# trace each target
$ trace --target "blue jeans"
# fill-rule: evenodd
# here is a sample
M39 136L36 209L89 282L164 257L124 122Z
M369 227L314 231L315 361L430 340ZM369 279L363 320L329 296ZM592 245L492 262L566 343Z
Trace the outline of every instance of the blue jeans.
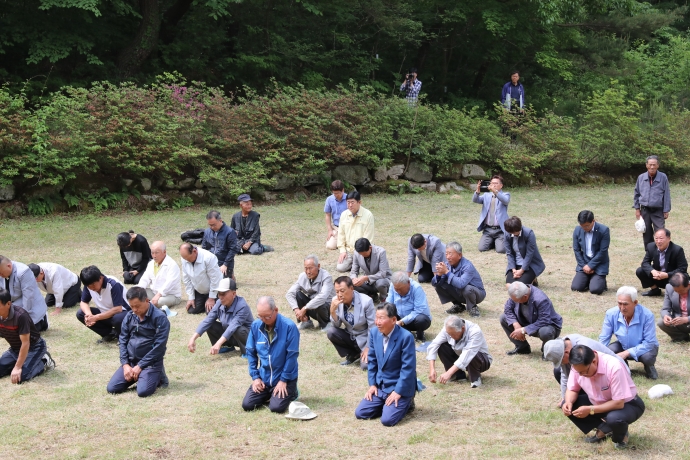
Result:
M165 375L163 360L162 360L142 370L137 381L127 381L124 377L124 373L123 366L120 366L112 376L107 386L108 393L114 394L121 393L128 389L133 384L137 383L137 393L139 397L146 397L151 396L162 382Z
M47 351L47 346L44 339L42 337L30 348L22 368L21 382L27 381L41 374L45 368L45 363L42 359ZM1 355L0 360L0 377L10 375L16 364L19 352L10 348Z
M361 401L355 412L356 419L369 419L381 417L381 423L385 426L394 426L401 421L406 414L414 397L402 397L398 400L397 407L394 403L386 407L385 402L389 395L378 388L378 395L372 395L372 401L369 401L365 398Z

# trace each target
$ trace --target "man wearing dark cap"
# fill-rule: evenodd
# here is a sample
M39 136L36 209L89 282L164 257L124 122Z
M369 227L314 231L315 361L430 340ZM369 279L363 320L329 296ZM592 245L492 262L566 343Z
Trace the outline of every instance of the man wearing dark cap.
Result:
M233 215L230 226L237 232L238 254L248 253L254 255L260 255L264 252L273 252L273 247L266 245L262 245L260 239L261 235L260 226L260 214L252 210L253 206L252 199L249 194L241 194L238 199L241 210Z
M237 296L236 292L237 288L235 280L225 278L220 283L218 289L218 299L214 306L209 313L202 321L188 343L188 350L194 354L196 347L195 340L206 332L212 345L210 353L211 355L233 351L235 346L239 347L242 355L246 354L245 346L253 318L251 310L243 297Z

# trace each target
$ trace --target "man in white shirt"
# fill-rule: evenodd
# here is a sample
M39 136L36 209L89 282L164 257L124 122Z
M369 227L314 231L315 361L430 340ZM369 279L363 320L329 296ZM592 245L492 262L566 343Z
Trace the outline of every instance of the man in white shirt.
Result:
M146 289L148 298L153 305L159 308L163 306L173 307L179 304L181 299L181 277L180 270L176 262L172 258L168 256L165 243L161 241L155 241L151 246L152 259L149 263L138 285Z
M35 278L38 286L41 291L46 292L45 300L46 306L56 306L53 315L61 313L63 307L68 308L79 304L81 297L81 283L78 276L66 268L56 263L42 262L38 264L29 264L28 266Z
M125 299L125 289L123 283L111 276L104 276L96 266L87 266L80 273L80 279L84 286L81 297L80 308L76 314L77 319L88 328L101 336L97 343L116 341L120 335L122 323L130 308ZM92 300L96 307L89 306Z
M188 243L183 243L179 248L182 266L182 278L188 298L186 305L187 312L191 314L199 314L203 312L207 313L212 309L216 302L218 285L223 278L223 276L218 265L216 256L208 251Z

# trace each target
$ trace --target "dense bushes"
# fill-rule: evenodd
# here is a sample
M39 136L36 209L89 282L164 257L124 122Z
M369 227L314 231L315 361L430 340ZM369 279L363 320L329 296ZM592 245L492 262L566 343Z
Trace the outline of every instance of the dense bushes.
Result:
M374 168L396 161L418 160L437 171L457 163L478 162L517 178L538 178L546 173L575 181L585 171L621 171L640 164L648 153L661 154L666 171L685 172L690 156L689 140L690 114L674 106L658 111L657 116L641 121L639 104L616 85L587 99L579 120L558 116L551 112L540 115L530 110L518 118L497 108L497 117L435 105L422 105L413 110L403 99L377 97L369 88L341 88L337 91L310 91L303 88L277 88L262 96L248 91L245 97L228 97L219 89L177 82L169 74L152 86L97 84L89 89L67 88L48 97L42 105L30 107L24 98L0 89L0 186L12 184L22 193L36 186L58 186L75 193L97 177L98 190L109 177L115 184L121 178L149 178L160 184L184 175L197 175L204 181L216 181L228 195L272 185L278 174L299 180L320 173L337 164L355 163ZM511 145L509 133L517 136L518 142Z

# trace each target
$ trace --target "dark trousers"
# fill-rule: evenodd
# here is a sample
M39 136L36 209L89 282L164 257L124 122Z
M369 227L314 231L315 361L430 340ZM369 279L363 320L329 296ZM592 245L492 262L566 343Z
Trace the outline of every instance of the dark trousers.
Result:
M242 354L246 354L246 346L249 330L247 327L240 326L229 339L223 344L229 346L238 346ZM214 345L221 337L225 331L225 329L219 321L215 321L206 332L211 344Z
M153 395L158 387L162 384L165 376L165 371L163 361L162 360L142 370L137 381L129 381L125 380L123 366L119 367L112 376L107 386L107 393L114 394L122 393L133 384L137 383L137 393L139 397L147 397Z
M297 399L297 379L287 382L287 397L283 398L272 395L276 386L270 386L264 382L265 386L263 391L255 393L250 385L246 393L242 403L242 408L246 411L254 410L268 403L270 412L279 413L284 413L288 408L290 403Z
M532 270L528 268L521 276L520 278L514 279L512 270L508 270L506 273L506 283L509 284L515 281L519 281L527 285L531 285L536 278L536 274ZM521 269L521 266L517 266L516 269Z
M650 366L654 366L658 353L658 347L653 347L650 351L638 357L637 362L642 363L645 367ZM608 348L617 354L625 351L619 341L609 343ZM627 361L631 360L635 361L632 357L625 360Z
M434 287L441 303L442 304L453 302L457 304L465 304L468 310L480 303L485 299L486 295L485 291L469 284L462 289L459 289L445 282L440 282Z
M543 348L543 344L550 340L557 338L560 334L561 330L554 326L549 325L539 328L534 334L528 334L532 337L538 337L542 342L542 350ZM510 338L510 334L514 331L513 325L508 323L505 314L500 315L500 323L509 339L515 346L517 348L524 351L531 349L528 340L521 341ZM528 324L519 324L524 327Z
M362 351L356 341L347 330L339 328L331 327L327 331L327 337L334 346L339 355L342 357L353 355L360 355ZM363 369L367 369L368 366L366 362L361 361L359 366Z
M480 238L478 249L481 253L487 251L495 247L495 251L501 254L505 254L506 251L505 246L505 238L504 233L500 226L493 227L485 227Z
M663 317L657 321L657 326L673 340L675 341L690 340L690 323L683 324L678 326L668 326L664 324Z
M430 283L434 275L433 270L430 263L422 261L422 266L417 274L419 283Z
M77 283L67 290L63 296L63 308L71 307L80 304L82 290L81 287L81 282L79 279ZM52 294L47 294L45 297L46 306L50 307L55 306L56 302L55 296Z
M431 324L431 320L429 317L422 315L418 315L412 322L404 324L403 328L413 333L416 333L416 339L423 341L425 337L424 331L428 329Z
M146 268L147 267L143 267L142 269L138 271L137 275L133 275L129 272L123 272L123 278L124 284L130 285L134 285L138 284L142 277Z
M397 405L393 404L386 406L385 402L389 394L384 392L379 387L377 395L372 395L372 401L368 401L366 398L362 399L355 412L356 419L369 419L381 417L381 423L385 426L389 427L394 426L401 421L408 411L411 403L414 397L402 397L398 400Z
M244 242L240 243L238 240L238 245L240 248L240 252L236 255L246 254L257 255L261 255L264 251L264 247L260 243L254 242L252 244L247 251L241 248L242 244L244 244Z
M36 323L35 324L35 325L39 332L42 332L47 330L49 326L48 319L46 314L41 320Z
M311 319L316 319L320 327L323 328L327 326L330 320L330 302L322 305L316 308L306 310L307 317ZM299 308L302 308L308 304L311 300L307 295L300 291L298 291L296 295L296 301Z
M475 382L480 376L480 374L486 371L490 368L491 363L488 356L484 353L478 352L469 364L467 368L467 372L469 375L470 382ZM446 371L450 369L458 358L458 356L451 346L446 341L438 348L438 356L442 363ZM464 371L460 370L453 375L459 379L463 379L467 376Z
M98 321L92 326L86 326L90 329L102 337L106 337L112 333L119 336L123 319L128 312L124 310L108 319ZM85 324L85 316L81 308L77 310L76 315L77 319L83 324ZM98 309L91 306L91 313L96 315L102 312Z
M612 441L618 443L623 441L628 430L628 426L633 423L641 417L645 410L645 404L638 395L632 400L625 403L623 408L605 413L599 413L582 418L578 418L572 415L568 417L585 435L596 428L605 433L611 433L612 437ZM592 403L586 394L580 393L572 408L573 411L579 407L584 406L591 406Z
M588 290L591 294L600 295L607 289L606 276L594 274L589 275L583 272L576 272L571 284L571 290L580 292L584 292Z
M645 250L648 244L654 241L654 234L657 230L665 227L665 220L663 214L663 208L651 208L644 206L640 206L640 212L645 224L645 231L643 234L643 241Z
M195 296L194 301L194 305L186 311L190 314L197 314L206 313L205 304L209 297L209 293L203 294L200 293L195 290L194 293Z
M386 279L382 279L376 281L372 283L365 283L360 286L354 286L354 289L358 292L366 295L373 299L377 298L381 301L385 300L387 296L390 286L390 281Z
M653 278L651 274L646 273L641 267L638 267L636 271L636 275L640 281L643 288L648 288L652 286L656 286L658 288L663 290L666 286L670 278L668 278L661 280L657 280Z
M47 351L47 346L44 339L40 338L34 345L29 348L29 351L22 367L21 382L27 381L43 373L45 368L45 363L42 359ZM0 356L0 377L10 375L16 364L18 358L19 352L10 348Z

